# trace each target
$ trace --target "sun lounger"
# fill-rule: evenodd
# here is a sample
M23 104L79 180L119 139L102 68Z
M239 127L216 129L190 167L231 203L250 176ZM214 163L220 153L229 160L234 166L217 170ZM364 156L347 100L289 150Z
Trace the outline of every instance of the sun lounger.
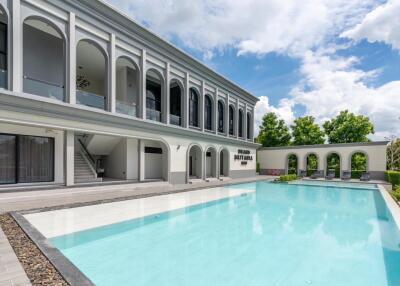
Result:
M327 176L325 177L327 180L331 180L335 178L335 171L333 170L328 170Z
M316 171L312 174L310 178L313 179L323 178L323 171L319 170Z
M370 174L369 172L365 172L361 175L360 180L361 181L369 181L370 179Z
M351 178L351 172L349 171L343 171L342 174L341 179L344 180L350 180Z

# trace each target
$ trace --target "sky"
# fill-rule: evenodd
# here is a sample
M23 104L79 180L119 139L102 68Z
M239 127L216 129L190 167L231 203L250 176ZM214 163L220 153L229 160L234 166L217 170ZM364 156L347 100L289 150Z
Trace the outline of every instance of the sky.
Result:
M400 136L400 0L378 1L374 0L192 0L105 0L110 4L160 36L250 92L261 100L256 105L255 126L256 133L263 115L267 112L275 112L290 125L297 116L312 115L320 125L335 116L342 110L347 109L354 113L368 116L375 125L375 134L369 137L373 140L381 140L392 135Z

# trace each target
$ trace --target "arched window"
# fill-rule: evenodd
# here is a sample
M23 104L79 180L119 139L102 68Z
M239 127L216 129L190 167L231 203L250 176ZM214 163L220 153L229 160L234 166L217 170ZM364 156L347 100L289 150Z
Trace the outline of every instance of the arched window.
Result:
M249 112L247 112L247 139L251 139L251 116Z
M129 59L124 57L119 57L116 62L116 111L119 113L136 116L137 112L137 107L139 99L139 70L134 62Z
M318 159L317 155L312 153L313 154L309 154L306 159L306 166L307 176L311 176L313 174L317 171L318 171Z
M298 159L296 155L294 154L290 154L287 159L287 174L297 174L298 172Z
M339 178L340 176L340 158L339 154L335 153L331 153L327 156L326 169L326 174L329 174L330 172L334 172L336 178Z
M65 97L65 69L65 41L63 36L56 26L49 22L38 18L27 18L23 24L23 91L27 93L43 96L64 101Z
M108 86L107 82L107 62L104 50L97 44L89 40L81 40L78 44L76 58L77 56L76 75L76 103L105 110L107 107L107 90Z
M355 152L351 157L351 177L356 179L360 178L363 173L367 171L367 157L365 153L359 152Z
M218 132L223 133L224 133L224 105L220 99L218 102Z
M0 5L0 88L8 88L8 19L6 14Z
M162 120L162 82L163 80L161 76L157 71L149 70L146 75L146 118L150 120L161 122Z
M198 127L199 125L199 119L198 121L199 115L199 111L198 113L199 105L199 97L197 93L194 88L190 88L189 93L189 125L191 126Z
M243 112L240 108L239 112L239 116L238 123L239 124L238 129L238 136L241 138L243 138Z
M182 92L181 88L178 82L173 80L170 84L170 124L181 126L182 122L181 117L181 105L182 95L181 97Z
M234 107L231 105L229 105L229 135L234 135Z
M212 101L210 96L208 95L205 96L204 109L204 128L207 130L212 130Z

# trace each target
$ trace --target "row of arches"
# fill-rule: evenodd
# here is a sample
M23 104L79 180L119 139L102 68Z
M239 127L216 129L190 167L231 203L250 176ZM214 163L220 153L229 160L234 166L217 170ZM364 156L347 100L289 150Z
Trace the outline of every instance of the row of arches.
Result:
M221 148L218 152L216 148L211 146L204 149L199 145L193 144L188 148L187 157L187 180L196 179L203 179L224 177L228 177L230 168L229 151L225 148Z
M116 112L136 117L141 112L145 112L147 119L171 124L184 127L183 116L184 100L185 92L181 80L174 78L169 81L169 102L167 102L165 83L165 76L158 69L150 67L142 72L136 60L124 55L117 55L115 67L115 106ZM47 19L36 16L30 16L23 20L23 92L66 101L67 92L67 36L58 26ZM80 38L76 45L76 103L83 105L104 110L110 110L109 61L107 46L90 39ZM236 119L235 108L232 104L226 107L222 100L218 100L217 107L210 94L204 94L203 114L204 128L209 131L216 130L221 133L228 133L235 136L237 123L238 137L251 139L251 114L240 108ZM7 79L2 76L7 76L8 49L7 45L8 17L0 5L0 36L5 39L0 41L0 86L7 88ZM195 87L190 87L188 91L188 124L192 127L200 127L200 121L201 103L199 90ZM142 78L141 73L145 73L145 111L140 110ZM244 116L247 116L247 134L244 134ZM229 112L227 128L225 124L225 112ZM216 113L218 118L214 118L214 108L218 108ZM168 117L166 113L169 109ZM217 123L213 124L218 119Z
M325 170L323 170L326 174L329 171L334 171L336 179L341 177L341 171L351 171L353 178L357 178L361 176L362 173L368 171L368 157L366 153L359 151L350 154L349 159L349 166L342 166L342 162L341 157L339 153L333 152L327 154L324 159L325 165ZM298 174L301 170L305 170L308 176L312 175L316 171L321 170L319 158L316 153L310 153L306 155L304 159L305 165L303 166L299 166L299 156L293 153L287 156L286 163L286 174Z

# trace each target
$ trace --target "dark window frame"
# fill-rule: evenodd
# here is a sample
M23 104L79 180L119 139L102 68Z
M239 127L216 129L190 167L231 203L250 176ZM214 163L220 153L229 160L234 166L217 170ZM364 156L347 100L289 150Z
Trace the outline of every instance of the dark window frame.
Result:
M190 88L189 91L189 125L193 127L199 127L199 96L195 89L194 88Z
M224 133L224 128L225 130L224 123L224 118L225 108L223 102L220 100L219 99L217 103L218 113L218 132L223 133Z
M207 130L211 131L212 129L212 101L209 95L207 95L205 96L204 107L204 128Z
M233 136L235 135L234 128L234 123L235 115L234 117L235 110L233 106L231 105L230 104L228 109L229 115L229 135Z

